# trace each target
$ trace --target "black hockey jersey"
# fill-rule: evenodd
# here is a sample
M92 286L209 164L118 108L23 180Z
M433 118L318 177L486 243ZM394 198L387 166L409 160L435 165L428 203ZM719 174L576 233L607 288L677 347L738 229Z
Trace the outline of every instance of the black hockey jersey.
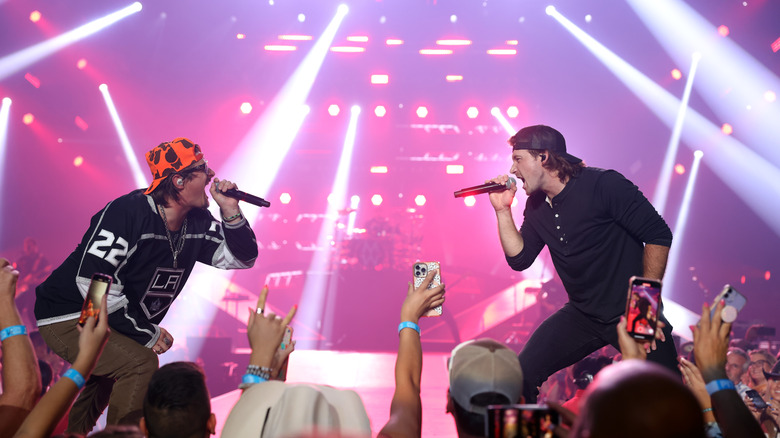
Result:
M92 217L89 228L78 246L68 257L36 290L35 315L39 326L78 318L93 273L99 272L111 275L114 280L110 290L108 301L109 324L112 329L127 336L148 347L153 347L160 335L159 325L173 301L181 291L197 261L222 269L244 269L252 266L259 252L255 236L246 219L236 224L228 224L218 221L205 209L195 209L188 212L186 234L184 243L175 268L172 251L163 221L151 196L144 195L142 189L117 198Z

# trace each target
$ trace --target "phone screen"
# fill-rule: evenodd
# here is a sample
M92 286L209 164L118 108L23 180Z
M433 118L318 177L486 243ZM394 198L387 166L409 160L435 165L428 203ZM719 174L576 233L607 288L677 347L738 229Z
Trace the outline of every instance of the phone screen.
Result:
M108 291L112 282L112 277L101 273L95 273L92 277L82 309L78 324L83 326L89 316L93 316L98 319L101 302L104 296Z
M559 414L545 405L489 405L487 409L486 430L488 438L522 438L553 437L553 430L559 424Z
M632 277L630 283L630 288L628 298L626 316L628 333L633 337L638 339L649 340L654 338L657 325L658 312L660 304L661 286L660 281L656 280L638 277Z
M413 265L414 281L414 287L416 288L420 286L430 271L439 270L428 286L428 290L441 284L441 271L439 262L433 261L431 262L418 262ZM442 307L441 305L431 309L425 314L422 316L440 316L442 313Z

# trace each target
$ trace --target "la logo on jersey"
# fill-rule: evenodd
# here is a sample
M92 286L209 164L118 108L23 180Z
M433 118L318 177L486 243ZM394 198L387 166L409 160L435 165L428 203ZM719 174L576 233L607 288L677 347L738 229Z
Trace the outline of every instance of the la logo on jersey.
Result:
M141 301L141 306L147 317L151 320L158 316L168 308L172 303L178 290L183 277L184 269L162 268L157 268Z

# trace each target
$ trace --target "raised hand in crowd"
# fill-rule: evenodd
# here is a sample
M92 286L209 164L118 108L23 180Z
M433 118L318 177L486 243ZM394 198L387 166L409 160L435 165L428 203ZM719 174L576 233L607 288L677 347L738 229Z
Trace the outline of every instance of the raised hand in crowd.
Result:
M696 397L702 408L705 422L711 423L716 421L712 410L710 397L705 384L704 379L698 367L693 363L683 357L678 357L679 365L678 367L682 374L684 383L689 387Z
M266 285L262 290L258 299L256 310L249 309L249 315L247 325L247 333L252 351L249 363L250 368L255 367L265 371L261 372L265 380L276 379L286 363L288 357L294 348L294 341L282 351L280 347L286 330L293 318L297 310L297 305L293 306L285 317L283 318L271 312L266 312L266 302L269 289ZM264 372L269 373L266 378ZM247 382L243 383L258 383L256 382Z
M731 323L722 321L721 313L725 304L722 300L717 305L712 316L708 303L703 304L701 318L697 326L693 328L694 352L696 363L701 373L706 389L709 394L714 415L725 438L748 437L764 437L764 432L734 388L734 384L729 380L725 370L731 327Z
M10 437L14 434L37 401L41 393L41 380L40 373L33 347L14 301L19 272L15 270L8 260L0 257L0 324L3 359L2 376L2 393L0 397L0 437Z
M407 296L401 307L399 331L399 346L395 370L395 377L396 387L392 401L389 420L379 433L379 437L421 437L422 411L420 393L422 366L422 350L420 338L419 319L428 311L444 303L444 283L428 290L431 282L438 273L438 269L429 272L417 289L409 282Z
M15 437L48 437L65 414L92 372L109 337L110 331L108 326L107 295L101 301L99 314L97 319L93 316L88 317L83 327L79 327L79 352L72 366L59 380L41 399L20 427Z

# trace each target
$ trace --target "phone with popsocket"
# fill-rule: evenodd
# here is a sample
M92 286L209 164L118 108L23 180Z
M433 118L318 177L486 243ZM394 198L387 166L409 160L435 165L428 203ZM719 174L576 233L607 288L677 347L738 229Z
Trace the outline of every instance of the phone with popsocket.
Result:
M727 322L733 322L736 318L738 313L744 306L747 300L745 296L740 293L730 285L726 284L723 289L715 298L711 307L711 319L714 318L716 307L721 300L724 301L725 305L721 312L722 321Z
M636 339L645 340L650 340L654 339L657 328L658 317L661 304L661 289L662 285L660 280L634 276L630 280L629 290L627 299L626 312L627 330L629 335Z
M102 273L94 273L92 276L85 300L83 304L81 313L78 322L79 326L83 326L89 316L93 316L97 319L99 317L100 307L103 298L109 290L112 283L112 277Z
M430 261L428 262L418 262L413 264L413 271L414 285L415 289L419 287L430 271L438 271L426 289L431 289L440 285L441 283L441 271L439 261ZM441 316L443 310L441 304L431 309L422 316Z

